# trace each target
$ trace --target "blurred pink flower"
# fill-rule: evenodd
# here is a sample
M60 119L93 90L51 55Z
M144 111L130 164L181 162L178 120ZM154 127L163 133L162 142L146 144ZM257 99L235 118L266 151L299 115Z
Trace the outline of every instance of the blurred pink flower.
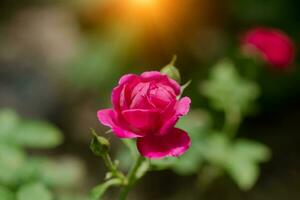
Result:
M294 45L290 38L284 33L278 29L262 27L258 27L248 31L242 38L242 47L247 50L248 53L258 53L265 61L273 66L278 69L284 69L288 67L292 63L294 59L295 50L294 49ZM255 52L251 52L252 49Z
M144 72L140 75L130 74L124 75L119 81L119 85L112 90L112 100L113 108L100 110L98 112L98 119L103 125L108 126L112 129L117 137L122 138L137 138L137 148L142 155L149 158L162 158L168 156L180 156L188 149L191 143L188 134L184 131L175 127L176 123L180 117L188 113L191 101L189 97L184 97L178 100L177 97L180 93L180 84L157 71Z

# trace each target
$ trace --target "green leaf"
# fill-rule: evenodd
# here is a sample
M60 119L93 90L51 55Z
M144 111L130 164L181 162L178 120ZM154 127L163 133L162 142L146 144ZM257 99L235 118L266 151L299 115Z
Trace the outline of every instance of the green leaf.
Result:
M245 139L241 139L237 140L234 146L234 151L237 152L243 156L245 156L251 160L258 162L264 162L269 160L271 156L271 154L270 149L266 146L260 143L253 141Z
M38 183L31 183L21 186L17 193L17 200L53 200L53 196L52 195L45 186L41 183L36 182Z
M79 191L80 192L65 191L63 192L62 192L58 194L56 199L59 200L89 200L89 198L84 195Z
M89 198L82 194L79 190L79 192L70 191L72 192L68 191L64 191L59 193L58 194L56 199L59 200L89 200Z
M15 111L8 109L1 109L0 114L0 139L2 142L5 141L9 142L9 141L11 138L11 136L14 132L18 126L20 121L19 117Z
M226 165L229 156L231 152L231 148L229 139L227 138L225 134L219 133L210 133L206 138L202 145L201 152L204 158L209 162L213 164L218 166L222 166Z
M234 157L229 160L232 162L228 162L228 164L226 167L227 171L236 182L240 188L244 190L248 190L252 188L256 181L259 175L259 169L257 164L252 162L248 160L242 159L238 157Z
M209 113L205 111L200 109L195 109L197 110L192 110L185 116L181 118L180 119L177 124L176 127L180 128L186 131L190 134L195 135L195 137L199 137L197 136L203 135L203 132L207 132L207 130L211 127L212 123L211 117L210 117Z
M267 161L270 157L270 151L267 147L262 144L252 141L244 139L240 139L234 142L230 141L226 134L218 133L210 133L205 136L202 140L201 145L197 145L198 147L198 156L203 158L207 163L215 167L220 168L227 171L229 174L235 181L241 189L246 190L252 188L256 181L259 175L259 166L260 162Z
M226 166L225 167L228 172L236 182L241 189L247 190L253 187L259 176L259 163L266 161L270 158L270 150L265 146L256 142L247 140L238 140L234 145L231 152Z
M50 148L55 147L63 142L63 137L61 133L57 128L50 124L46 122L38 121L26 121L28 122L23 122L19 127L14 139L16 143L16 144L20 145L24 147L37 148Z
M37 121L22 121L17 114L17 113L9 109L2 109L0 112L0 141L3 142L25 147L38 148L48 148L56 146L62 142L62 135L60 131L55 127L47 122Z
M1 186L0 184L0 194L1 200L15 200L14 193L4 186Z
M26 157L23 151L17 147L0 143L0 183L2 183L6 185L16 185L20 180L20 171L25 164L26 162Z
M90 200L97 200L101 199L101 198L105 192L108 188L114 185L120 185L122 183L120 179L112 179L110 180L109 180L105 182L104 183L97 186L92 189L90 197Z
M200 155L199 154L196 148L195 149L195 150L193 149L194 147L191 146L189 150L183 155L180 157L174 162L172 167L173 171L180 175L189 175L194 174L198 172L200 167L201 167L203 161L203 157Z
M253 105L254 101L259 95L259 87L253 82L243 79L239 74L230 60L223 60L214 67L211 72L210 79L202 84L201 90L204 95L209 98L213 107L218 110L225 111L232 111L230 110L241 112L247 114L250 110Z
M50 186L61 188L72 187L76 183L82 183L84 175L84 167L82 163L78 160L73 158L68 157L64 157L58 160L44 160L43 164L42 162L39 168L40 172L40 179L45 183Z
M30 157L26 159L26 161L18 171L19 171L20 181L21 183L25 183L29 182L33 180L40 179L41 177L41 170L44 163L46 159L44 158L34 157Z

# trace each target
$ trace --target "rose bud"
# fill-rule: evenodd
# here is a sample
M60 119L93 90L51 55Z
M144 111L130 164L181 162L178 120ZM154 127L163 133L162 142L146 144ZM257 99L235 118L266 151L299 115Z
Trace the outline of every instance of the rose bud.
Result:
M242 38L242 47L244 51L249 55L253 55L258 54L264 61L268 63L272 66L278 69L284 69L288 67L292 63L294 59L295 50L294 49L294 45L290 38L284 33L282 31L271 28L260 27L249 30Z
M140 75L130 74L124 75L120 80L118 86L113 89L111 100L114 108L99 110L97 114L99 120L102 124L111 128L116 136L120 138L136 138L137 147L141 155L150 158L162 158L168 156L180 156L188 149L191 143L188 134L184 131L175 127L176 123L180 117L188 113L191 101L189 97L178 98L181 89L179 84L175 81L169 78L168 76L156 71L145 72Z

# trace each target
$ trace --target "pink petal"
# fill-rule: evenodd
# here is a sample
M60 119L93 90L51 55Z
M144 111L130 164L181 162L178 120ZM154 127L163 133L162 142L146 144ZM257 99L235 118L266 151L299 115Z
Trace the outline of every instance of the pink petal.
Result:
M170 130L171 129L174 127L179 119L179 116L177 115L175 115L166 121L164 123L159 132L160 136L161 135L167 134Z
M124 88L124 86L122 85L118 85L120 86L115 87L112 91L111 99L113 106L115 110L120 111L121 107L120 109L120 97L122 92Z
M171 79L166 75L164 75L157 71L149 71L141 74L141 77L147 81L155 81L153 80L159 81L167 85L168 85L173 88L173 89L177 96L178 95L180 94L180 89L181 91L180 85L175 81Z
M153 89L149 90L149 97L151 102L157 107L163 109L165 109L168 104L173 101L176 101L176 97L174 91L169 86L161 85L158 84L154 87L153 85Z
M146 133L150 133L153 132L157 130L159 126L159 114L157 111L149 110L135 109L131 109L133 110L127 110L122 112L124 118L130 126L130 128L134 130L135 132L139 132L143 134L144 136Z
M131 101L130 108L133 109L149 109L153 108L153 106L149 100L148 97L148 92L150 85L150 83L149 82L143 83L145 82L141 82L136 85L131 92Z
M181 155L190 147L191 143L190 139L187 133L180 129L176 128L174 128L168 134L161 136L150 136L142 137L137 139L137 147L140 153L144 156L149 158L156 159L162 158L168 156L173 156L177 157Z
M129 82L139 77L137 76L139 75L133 74L125 74L127 75L123 75L120 79L119 81L119 85L121 85Z
M153 80L156 79L160 79L160 78L165 75L163 75L158 71L150 71L146 72L143 72L141 75L141 77L145 79L149 79Z
M99 120L102 124L111 128L117 137L122 138L132 138L141 137L141 136L127 130L119 126L117 121L116 114L113 109L104 109L98 111L97 114Z
M181 88L179 84L174 80L169 78L170 77L167 77L167 81L169 85L173 88L177 96L178 94L179 96L181 89Z
M183 97L183 98L179 100L175 106L175 112L169 119L165 121L163 126L161 128L159 132L161 134L166 134L171 129L175 126L180 117L186 115L188 112L190 108L191 99L188 97Z
M122 110L129 109L130 103L130 99L127 94L127 84L125 84L124 87L121 92L119 98L119 102L120 110Z
M127 95L125 90L127 85L133 85L137 83L139 78L137 75L133 74L128 74L123 76L122 76L119 81L119 85L114 88L112 92L111 100L114 108L115 108L115 110L119 111L128 105L127 101L128 101L126 97Z
M115 126L114 119L115 121L115 114L113 110L111 109L102 109L97 112L97 115L98 119L102 124L111 128L114 126Z
M178 103L176 107L176 111L178 115L182 116L187 114L190 108L191 100L189 97L185 97L181 98L178 102Z
M124 129L118 126L116 126L112 128L113 131L117 137L122 138L135 138L142 137L142 135L139 135L130 131Z

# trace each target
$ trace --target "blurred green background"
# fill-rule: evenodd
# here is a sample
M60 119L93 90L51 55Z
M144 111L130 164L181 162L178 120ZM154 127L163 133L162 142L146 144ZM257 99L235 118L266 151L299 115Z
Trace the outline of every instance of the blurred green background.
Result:
M248 29L257 26L263 26L279 28L288 34L294 42L297 50L300 40L300 2L295 0L176 0L16 0L0 0L0 107L14 110L25 119L47 121L60 129L65 141L53 141L50 132L50 140L35 146L31 144L22 146L29 155L52 159L45 161L48 171L73 170L75 175L70 175L73 186L62 186L60 181L54 184L44 181L47 186L54 189L56 193L78 193L77 197L86 195L92 187L103 179L105 171L102 161L91 153L88 147L91 138L90 127L104 133L107 129L98 123L96 116L96 110L110 106L110 93L121 75L127 73L140 73L147 70L159 70L170 61L174 53L178 57L176 65L180 70L184 82L193 79L192 83L184 93L192 98L192 109L207 108L209 102L199 93L199 88L209 75L210 68L224 57L234 58L239 50L239 40L242 33ZM241 126L238 137L250 138L266 145L272 150L272 157L270 161L263 164L260 177L252 189L242 192L235 183L225 175L217 179L201 196L195 195L200 190L196 183L197 175L179 176L170 170L149 173L139 183L132 193L130 199L151 200L187 199L228 200L265 200L300 199L300 150L299 146L300 138L299 132L300 110L300 75L299 60L297 56L289 71L273 71L266 67L253 67L257 74L257 82L261 89L255 113L247 117ZM112 153L117 155L121 142L112 135L106 135L113 144ZM115 199L114 189L107 194L107 199ZM4 119L14 116L11 112L1 115ZM66 163L60 168L48 163ZM236 67L243 70L243 66L237 62ZM67 194L63 198L75 199ZM0 174L5 170L0 167Z

